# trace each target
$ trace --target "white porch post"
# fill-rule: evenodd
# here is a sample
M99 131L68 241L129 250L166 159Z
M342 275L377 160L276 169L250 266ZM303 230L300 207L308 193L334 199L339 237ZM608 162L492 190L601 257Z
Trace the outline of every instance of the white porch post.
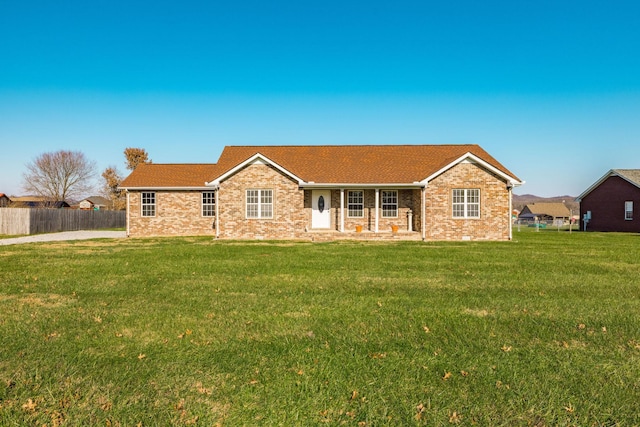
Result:
M421 219L422 237L422 241L426 240L426 184L421 190Z
M512 203L512 186L509 182L507 188L508 189L509 197L509 202L508 223L508 235L509 233L508 239L512 241L512 210L513 212Z
M340 232L344 232L344 190L342 187L340 190Z
M374 229L375 233L378 233L379 227L379 190L377 187L375 190L375 224Z
M130 235L130 193L127 189L126 192L126 234L128 238Z
M220 206L219 199L219 189L218 187L215 191L215 238L219 238L220 221L219 212L219 204Z

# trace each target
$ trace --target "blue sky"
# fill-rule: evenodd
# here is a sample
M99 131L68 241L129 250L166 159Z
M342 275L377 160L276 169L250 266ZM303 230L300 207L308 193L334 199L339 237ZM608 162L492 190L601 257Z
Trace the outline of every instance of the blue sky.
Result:
M98 172L114 164L125 174L123 150L127 147L144 147L156 163L214 163L226 144L479 144L527 183L515 192L546 196L577 195L611 168L640 168L640 6L637 2L553 1L312 1L154 2L0 0L0 192L19 195L25 165L41 153L64 149L79 150L98 164Z

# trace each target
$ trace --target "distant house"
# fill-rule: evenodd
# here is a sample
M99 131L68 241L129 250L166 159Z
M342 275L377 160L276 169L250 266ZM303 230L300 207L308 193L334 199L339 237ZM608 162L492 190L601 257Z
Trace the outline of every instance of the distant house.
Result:
M95 210L108 209L111 203L108 199L100 196L92 196L87 198L86 198L81 201L77 204L78 209L85 210Z
M44 208L69 208L70 206L67 202L63 201L53 201L47 197L37 196L25 196L23 197L15 197L11 199L12 203L12 207Z
M555 222L560 221L564 222L569 220L571 217L571 212L564 203L555 202L541 202L537 203L533 203L525 205L518 217L520 220L531 221L538 220L542 222Z
M129 236L173 235L209 235L224 239L296 239L327 240L353 237L378 239L393 238L432 240L507 240L511 238L512 188L523 184L518 178L480 147L476 145L378 145L374 146L227 146L216 164L141 164L120 185L127 195L127 232Z
M11 201L11 200L8 196L3 193L0 193L0 207L7 207L10 205Z
M640 211L638 211L640 203L640 169L612 169L592 185L576 199L580 204L580 210L581 228L590 231L597 231L640 232Z

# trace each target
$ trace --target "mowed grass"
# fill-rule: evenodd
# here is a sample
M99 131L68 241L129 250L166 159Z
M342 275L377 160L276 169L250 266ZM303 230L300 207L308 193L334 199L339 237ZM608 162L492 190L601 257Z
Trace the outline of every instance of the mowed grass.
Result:
M270 425L435 426L439 425L624 426L640 425L640 235L522 230L512 242L293 243L289 242L234 242L197 238L106 240L0 246L0 425L70 426L75 425L139 426L172 425Z

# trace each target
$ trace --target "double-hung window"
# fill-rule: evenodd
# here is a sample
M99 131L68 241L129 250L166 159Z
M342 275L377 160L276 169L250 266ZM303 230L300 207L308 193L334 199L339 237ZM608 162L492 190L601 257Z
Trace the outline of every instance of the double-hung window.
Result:
M381 190L382 214L382 218L396 218L398 215L398 192L395 190Z
M625 201L625 220L633 220L633 201Z
M480 218L480 189L453 189L452 200L452 210L454 218Z
M248 189L246 192L246 217L254 219L273 218L273 190L269 189Z
M361 190L349 190L347 196L347 203L348 217L360 218L364 217L364 192Z
M154 217L156 214L156 192L142 192L141 207L141 213L143 217Z
M215 216L215 192L202 192L202 216L206 217L210 217Z

